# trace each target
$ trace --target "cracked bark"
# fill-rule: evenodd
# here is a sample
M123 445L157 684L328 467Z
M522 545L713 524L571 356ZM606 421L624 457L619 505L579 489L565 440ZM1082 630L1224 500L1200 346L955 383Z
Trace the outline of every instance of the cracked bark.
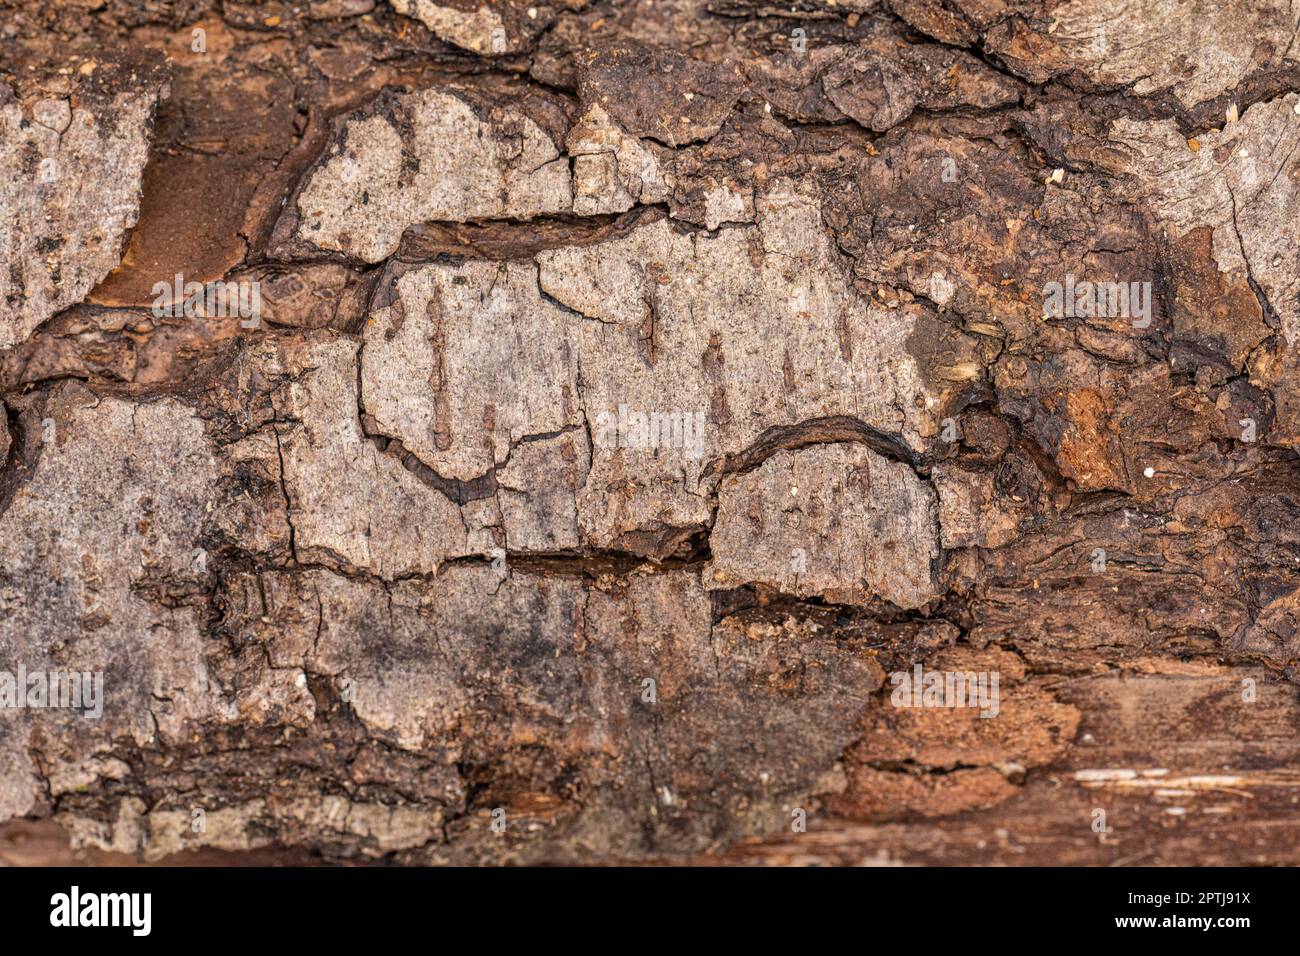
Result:
M17 173L0 191L0 556L0 669L104 671L106 702L99 721L58 709L0 709L0 860L159 859L440 862L1295 863L1300 576L1297 363L1300 269L1292 226L1300 209L1300 17L1289 4L1095 0L843 0L839 3L403 2L52 4L0 0L0 154ZM154 286L184 280L260 283L260 326L217 315L157 316ZM895 707L893 675L924 671L1000 676L999 709ZM1149 327L1104 311L1047 314L1045 288L1065 278L1151 283Z

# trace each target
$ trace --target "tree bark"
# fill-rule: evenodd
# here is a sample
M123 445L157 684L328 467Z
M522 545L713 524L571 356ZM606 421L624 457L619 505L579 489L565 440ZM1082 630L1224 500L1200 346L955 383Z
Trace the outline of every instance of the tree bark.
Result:
M1300 328L1300 15L1282 0L841 0L837 3L572 0L58 3L0 3L0 218L0 717L0 860L475 863L1298 863L1300 402L1293 384ZM78 674L79 707L57 695Z

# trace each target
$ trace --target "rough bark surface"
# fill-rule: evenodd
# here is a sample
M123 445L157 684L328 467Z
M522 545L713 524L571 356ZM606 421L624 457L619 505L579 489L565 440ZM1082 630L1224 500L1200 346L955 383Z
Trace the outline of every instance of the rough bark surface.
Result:
M102 716L30 703L0 712L0 861L929 863L1300 863L1300 389L1300 11L1284 0L445 0L0 2L0 470L0 673L103 672ZM157 309L157 287L176 278L259 290L257 314ZM898 700L899 680L918 673L996 677L992 706ZM1079 295L1052 309L1049 289L1086 281L1148 290L1143 313Z

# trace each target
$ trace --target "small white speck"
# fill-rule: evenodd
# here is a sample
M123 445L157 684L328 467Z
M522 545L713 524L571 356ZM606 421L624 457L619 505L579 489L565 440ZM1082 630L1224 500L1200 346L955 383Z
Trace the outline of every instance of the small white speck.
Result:
M1153 467L1147 466L1149 467L1145 468L1143 473L1146 478L1150 478L1154 477L1155 471Z

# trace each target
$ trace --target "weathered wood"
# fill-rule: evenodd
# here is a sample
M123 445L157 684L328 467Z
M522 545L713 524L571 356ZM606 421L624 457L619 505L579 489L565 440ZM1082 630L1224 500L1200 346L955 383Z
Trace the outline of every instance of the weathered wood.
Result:
M826 3L419 2L44 4L0 0L0 158L16 173L0 186L0 630L0 705L15 673L103 675L94 718L10 691L0 733L0 861L564 862L1094 864L1297 863L1300 568L1297 369L1300 183L1300 15L1285 1L905 0Z

